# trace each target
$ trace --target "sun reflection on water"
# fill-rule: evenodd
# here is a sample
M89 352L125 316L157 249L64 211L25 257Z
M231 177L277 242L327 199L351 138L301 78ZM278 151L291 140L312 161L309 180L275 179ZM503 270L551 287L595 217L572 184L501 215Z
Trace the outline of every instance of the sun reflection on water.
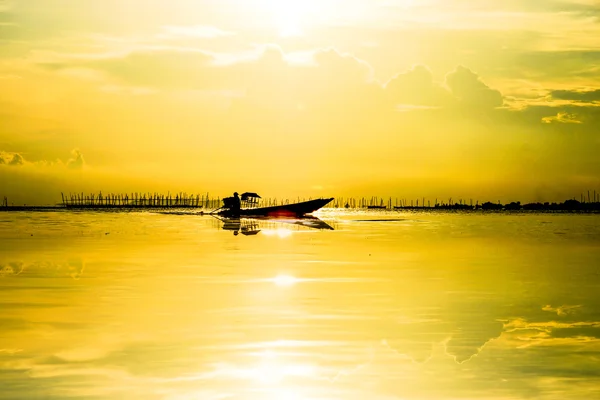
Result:
M287 238L291 236L293 232L289 229L285 228L279 228L275 229L266 229L262 231L262 233L268 236L277 236L280 238Z
M301 281L299 279L293 276L289 275L279 275L276 277L269 280L274 283L276 286L283 287L290 287Z
M286 363L278 353L270 349L267 349L257 354L259 360L255 366L248 370L248 376L261 383L266 384L280 383L282 381L287 377L309 377L314 374L314 370L311 366L305 365L297 365Z

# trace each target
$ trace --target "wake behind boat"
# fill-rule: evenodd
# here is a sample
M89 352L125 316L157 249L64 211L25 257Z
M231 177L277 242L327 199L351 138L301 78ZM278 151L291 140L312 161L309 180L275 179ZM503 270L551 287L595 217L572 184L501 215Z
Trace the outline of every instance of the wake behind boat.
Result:
M334 198L318 199L283 205L263 207L258 207L258 200L261 197L254 193L246 192L237 200L243 207L236 209L236 196L223 199L224 206L215 213L228 217L232 216L257 217L284 217L289 218L300 217L316 211L325 206L333 200Z

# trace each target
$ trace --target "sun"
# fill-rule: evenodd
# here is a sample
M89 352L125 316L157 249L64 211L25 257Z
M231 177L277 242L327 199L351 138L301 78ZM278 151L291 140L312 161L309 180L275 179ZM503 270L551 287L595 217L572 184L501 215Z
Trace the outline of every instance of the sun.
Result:
M317 11L317 2L309 0L269 0L268 7L273 16L274 22L280 37L286 37L302 36L305 34L304 29L306 24L310 22L311 16L313 19Z
M349 10L355 10L351 5L355 3L354 1L349 2L346 0L254 0L252 3L260 12L270 16L270 20L269 24L277 31L278 36L283 37L308 36L310 30L320 25L332 23L336 21Z

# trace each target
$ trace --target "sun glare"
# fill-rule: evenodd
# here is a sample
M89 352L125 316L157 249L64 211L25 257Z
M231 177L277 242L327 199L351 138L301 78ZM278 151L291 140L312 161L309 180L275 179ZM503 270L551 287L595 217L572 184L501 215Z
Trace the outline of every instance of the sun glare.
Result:
M273 16L274 22L281 37L291 37L304 35L304 25L310 23L312 18L316 16L316 6L318 2L307 0L302 1L290 0L269 0L269 9Z
M298 279L292 276L288 275L279 275L271 280L276 285L280 287L289 287L295 285L298 281Z
M312 376L314 372L312 367L305 365L301 365L289 364L282 360L277 353L271 350L265 350L260 354L258 363L251 371L251 375L259 382L267 384L279 383L287 377L307 377Z
M278 228L276 229L266 229L262 231L263 234L267 236L277 236L282 239L290 237L293 233L292 230L285 228Z

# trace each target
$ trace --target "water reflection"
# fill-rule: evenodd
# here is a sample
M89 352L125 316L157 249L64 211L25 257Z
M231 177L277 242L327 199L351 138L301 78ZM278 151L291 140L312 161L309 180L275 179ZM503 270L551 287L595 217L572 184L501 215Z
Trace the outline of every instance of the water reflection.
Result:
M338 216L333 231L321 231L287 222L257 221L260 232L288 229L293 233L284 240L260 233L251 240L241 240L222 228L225 222L199 216L134 214L78 214L10 215L11 221L0 222L0 399L126 398L160 400L199 399L403 399L587 399L599 397L600 309L598 262L600 255L600 224L597 216L558 215L528 216L403 215L402 221L390 223L363 215Z
M241 234L247 236L252 236L256 235L260 232L268 236L277 236L281 238L285 238L291 236L293 232L290 228L281 225L293 225L297 227L302 227L320 230L334 230L334 228L326 222L316 217L308 216L300 218L289 219L283 218L224 218L215 216L214 218L222 222L222 230L232 231L235 236Z

